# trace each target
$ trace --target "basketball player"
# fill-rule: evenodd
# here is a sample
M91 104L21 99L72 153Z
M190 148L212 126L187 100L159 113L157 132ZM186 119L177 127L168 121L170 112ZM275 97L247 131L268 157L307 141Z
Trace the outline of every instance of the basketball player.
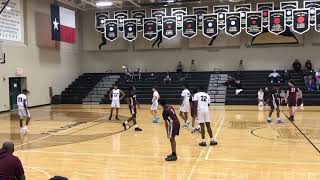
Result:
M205 125L206 125L208 133L210 137L210 145L216 145L218 144L215 140L213 136L213 135L210 123L210 116L209 109L210 101L210 97L206 92L205 94L204 89L205 88L201 87L199 88L199 92L194 95L194 100L196 101L197 105L197 109L198 123L200 124L201 130L201 134L202 140L200 144L199 142L199 146L206 146L205 133Z
M135 131L142 131L142 129L138 127L136 120L137 110L137 105L139 108L139 105L136 97L135 86L130 86L128 95L127 100L129 106L130 114L131 112L131 117L126 121L122 123L122 125L126 131L127 127L128 129L128 123L132 121L133 121L133 126L135 127Z
M180 125L180 124L175 111L174 108L168 105L167 104L165 100L160 100L160 104L163 108L163 112L162 115L165 122L166 132L167 132L167 136L170 140L172 152L172 154L167 156L165 159L167 161L175 161L177 160L176 147L176 143L175 136L179 135Z
M269 95L269 104L271 109L270 110L267 120L268 123L270 123L272 122L272 118L271 117L273 113L274 109L276 109L277 113L277 123L283 123L282 119L280 117L280 108L279 106L280 102L279 85L275 85L273 89L273 90L270 91L268 97Z
M29 133L28 126L30 122L31 116L29 111L27 107L28 103L27 98L28 93L29 95L29 91L27 89L23 89L21 94L18 95L17 98L18 113L20 121L20 134ZM23 126L23 120L25 116L26 118L26 124L27 125Z
M188 128L190 124L190 121L188 121L188 113L190 108L190 104L189 100L191 95L189 89L188 91L188 86L186 83L183 87L183 90L181 94L182 101L180 109L180 113L179 114L181 118L185 121L185 125L184 123L183 128Z
M200 126L199 123L197 128L195 127L195 123L197 115L197 107L195 99L194 101L194 96L197 92L196 88L195 90L194 88L192 91L192 94L190 98L189 97L190 104L190 108L192 120L192 128L191 132L192 134L196 133L196 131L200 132Z
M151 122L154 123L158 123L160 119L158 115L157 116L158 102L160 98L160 96L158 92L155 87L152 88L153 94L151 109L151 113L154 117L153 121Z
M111 120L113 115L113 110L116 109L116 119L119 120L121 119L118 118L118 114L120 106L120 101L125 95L125 94L122 90L118 89L118 87L119 86L115 85L114 84L113 89L109 94L109 97L111 101L112 99L111 106L111 110L109 118L109 120ZM121 94L121 98L120 96Z
M301 90L299 88L295 87L295 85L293 81L291 80L289 80L288 85L289 87L287 91L285 99L288 105L290 111L290 115L289 119L290 121L294 121L295 119L294 120L295 111L295 107L297 103L297 93L300 93Z

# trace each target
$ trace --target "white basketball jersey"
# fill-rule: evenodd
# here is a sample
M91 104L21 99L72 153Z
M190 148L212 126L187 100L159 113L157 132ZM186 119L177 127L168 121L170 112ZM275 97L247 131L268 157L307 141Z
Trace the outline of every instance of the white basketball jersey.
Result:
M194 95L195 102L196 100L198 105L197 110L208 111L209 109L209 107L208 107L210 103L210 97L207 93L203 92L199 92Z
M27 106L27 99L26 95L22 94L19 94L17 97L17 106L21 108L24 108L24 99L25 101Z
M114 90L116 89L113 89L112 94L112 100L115 101L119 101L120 91L120 89Z
M156 91L153 92L153 97L152 102L157 102L159 98L160 94L159 96L159 93Z
M181 96L184 98L183 103L184 104L188 104L189 102L189 101L191 94L189 90L187 89L186 89L182 91Z

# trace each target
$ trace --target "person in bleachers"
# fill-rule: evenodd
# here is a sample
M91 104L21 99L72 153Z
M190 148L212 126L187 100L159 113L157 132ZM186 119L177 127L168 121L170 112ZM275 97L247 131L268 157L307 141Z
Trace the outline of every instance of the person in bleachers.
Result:
M320 70L318 69L316 70L315 71L315 78L316 82L317 90L320 90Z
M313 70L311 61L309 60L307 60L305 66L306 71L312 71Z
M264 93L262 89L261 88L258 92L258 98L257 96L258 102L258 106L264 106Z
M196 71L195 61L193 58L191 61L190 72L196 72L197 70Z
M273 70L273 72L269 74L268 78L269 77L270 78L270 82L273 83L280 83L280 74L275 70Z
M179 64L176 66L176 71L179 75L180 74L182 73L184 68L181 61L177 63Z
M313 71L309 70L306 70L304 74L304 82L306 86L309 82L311 80L314 78L314 74Z
M315 91L317 88L315 83L313 79L310 79L307 84L306 87L307 91Z
M303 96L302 91L298 91L297 96L297 106L301 107L305 106L303 104Z
M292 65L295 72L300 73L301 71L302 66L298 59L296 59L293 64L294 65Z
M237 95L243 92L242 85L240 80L236 80L236 82L235 86L236 90L235 94Z
M291 76L288 70L285 70L281 77L281 82L284 83L288 82L291 78Z
M169 72L167 72L164 79L163 80L164 84L168 84L167 83L171 85L172 80L170 76Z

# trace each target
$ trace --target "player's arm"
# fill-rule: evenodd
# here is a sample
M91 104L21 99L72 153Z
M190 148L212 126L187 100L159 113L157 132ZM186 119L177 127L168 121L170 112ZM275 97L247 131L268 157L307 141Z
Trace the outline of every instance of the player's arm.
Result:
M25 99L23 99L23 104L26 111L27 111L27 102L26 104L27 100Z
M163 118L165 122L165 126L167 135L168 135L168 124L169 116L170 116L168 112L166 111L164 111L163 114Z
M285 99L286 103L288 100L289 94L289 90L287 90L287 92L284 99Z
M121 95L120 100L125 97L125 93L121 90L120 89L120 93Z
M296 95L296 100L298 100L298 98L300 95L301 94L303 93L302 92L298 87L297 89L298 93ZM301 96L302 98L302 94Z
M183 104L184 98L185 98L183 93L182 95L181 93L181 104Z
M140 105L136 97L133 99L135 101L137 106L138 106L139 109L140 107Z
M208 106L210 106L211 102L211 98L209 94L208 96Z
M112 94L113 96L112 89L109 93L109 99L112 100Z

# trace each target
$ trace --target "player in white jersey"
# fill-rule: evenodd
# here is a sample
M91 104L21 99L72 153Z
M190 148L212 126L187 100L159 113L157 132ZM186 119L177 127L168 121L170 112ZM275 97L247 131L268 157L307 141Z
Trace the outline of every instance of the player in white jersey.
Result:
M190 104L189 100L191 95L190 91L188 90L188 86L186 83L183 87L183 90L181 94L182 101L181 103L180 112L179 114L181 118L185 121L185 125L184 123L183 128L188 128L190 124L190 121L188 121L188 113L190 108Z
M125 94L122 90L118 89L118 86L116 85L115 84L113 88L111 92L110 90L109 97L112 102L111 103L111 110L109 118L109 120L111 120L113 115L113 110L116 109L116 119L119 120L121 119L118 118L118 114L120 106L120 101L125 95Z
M31 117L30 113L27 107L28 105L27 96L29 92L27 89L23 89L22 92L22 94L19 94L17 97L18 115L19 115L20 123L20 127L21 129L20 131L23 135L23 133L27 133L29 132L28 127ZM27 125L23 126L23 120L25 116L26 118L26 124Z
M197 103L196 102L197 106L198 124L199 122L201 129L201 134L202 140L200 144L199 142L199 146L206 146L205 133L205 125L206 125L208 133L210 137L210 145L217 145L217 143L214 138L213 135L210 123L210 116L209 109L210 101L210 97L207 93L203 92L205 91L203 87L199 87L199 92L194 95L194 99Z
M154 120L153 118L152 123L158 123L160 119L158 115L157 116L158 102L160 98L160 96L158 92L155 87L152 88L153 94L151 109L151 113L154 117Z

